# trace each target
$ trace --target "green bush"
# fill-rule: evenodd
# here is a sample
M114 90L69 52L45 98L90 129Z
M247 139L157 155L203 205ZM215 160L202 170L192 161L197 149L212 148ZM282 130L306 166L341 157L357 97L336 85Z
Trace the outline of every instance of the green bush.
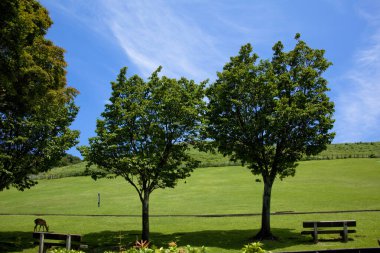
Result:
M168 244L168 248L164 248L162 247L158 249L150 248L149 247L149 243L145 241L137 241L134 247L131 248L127 250L123 250L119 252L111 251L107 251L103 253L206 253L206 249L203 245L201 248L196 248L189 245L185 247L178 247L176 243L175 242L171 242Z
M248 244L243 247L241 252L244 253L265 253L269 252L262 249L263 244L259 242L255 242Z
M125 251L116 252L114 251L106 251L103 253L155 253L155 251L153 249L147 248L140 249L136 248L131 248Z
M50 253L84 253L83 251L77 250L68 250L64 248L57 248L47 251Z

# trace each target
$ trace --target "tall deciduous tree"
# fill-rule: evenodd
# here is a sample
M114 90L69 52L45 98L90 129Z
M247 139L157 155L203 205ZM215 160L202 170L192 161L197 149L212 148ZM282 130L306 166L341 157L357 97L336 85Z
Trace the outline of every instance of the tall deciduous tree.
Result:
M252 52L252 46L248 44L242 47L238 56L234 57L225 65L222 72L218 73L218 79L209 88L206 93L209 100L207 118L208 122L207 133L214 140L219 151L225 155L230 155L233 160L246 164L253 174L262 175L264 184L261 231L257 234L256 239L273 238L270 225L270 208L272 187L276 177L282 178L295 175L296 162L301 159L303 155L314 155L325 149L327 144L331 143L334 135L331 131L334 121L332 117L334 106L327 95L327 81L321 76L331 64L324 57L324 50L311 49L297 34L296 38L297 42L293 50L287 52L283 51L283 45L280 41L273 46L273 59L257 61L259 57Z
M80 151L89 165L95 164L106 172L116 176L121 176L136 189L142 204L142 240L149 240L149 198L151 193L158 188L175 187L177 180L187 178L193 170L199 163L187 154L188 146L199 138L199 131L204 110L204 83L199 85L184 78L178 80L165 77L159 78L158 73L161 68L154 72L147 82L135 75L127 79L126 74L127 68L122 68L118 76L117 81L112 83L112 95L110 99L110 104L106 105L101 119L97 121L96 137L90 138L88 147L81 147ZM100 175L94 174L95 179Z
M20 190L33 186L36 182L30 179L28 175L48 170L57 163L64 154L66 150L75 145L79 132L70 130L69 127L75 118L78 110L73 101L77 93L75 89L66 86L66 63L64 59L64 50L56 46L44 37L52 22L46 10L35 0L2 0L0 4L0 137L0 190L14 186Z

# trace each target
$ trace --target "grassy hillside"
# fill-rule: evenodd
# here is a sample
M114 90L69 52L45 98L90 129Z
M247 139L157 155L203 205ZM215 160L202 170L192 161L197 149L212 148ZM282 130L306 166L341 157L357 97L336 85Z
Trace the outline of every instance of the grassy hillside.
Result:
M316 156L310 157L305 157L305 160L317 160L334 159L357 158L380 158L380 142L360 142L358 143L354 143L332 144L328 145L326 150L322 152ZM220 153L214 154L200 152L196 150L191 150L190 152L193 156L202 161L202 167L222 166L235 165L239 165L239 163L234 163L230 161L228 157L224 157Z
M380 220L380 212L317 213L319 212L349 210L380 210L380 159L344 159L301 162L294 177L276 181L273 188L272 211L272 231L281 238L276 242L265 241L266 249L276 251L306 250L335 248L376 247L380 232L377 221ZM33 220L36 216L45 218L53 231L83 234L86 243L92 248L112 249L118 245L120 234L124 245L134 241L141 232L141 206L135 190L121 178L113 180L105 179L94 181L87 177L76 177L53 180L41 180L37 186L24 192L19 192L13 189L0 192L0 214L13 214L0 216L0 252L12 252L7 248L12 247L14 252L36 252L36 248L31 244L30 233L33 228ZM202 168L195 171L192 176L185 181L180 181L177 187L173 189L156 190L151 197L151 236L154 244L159 246L173 240L181 245L208 246L209 252L228 253L238 252L260 228L260 218L262 190L263 184L255 181L255 177L245 167L226 167ZM351 219L358 220L357 234L349 236L352 240L344 244L338 240L336 235L321 237L326 239L315 245L311 242L311 237L301 236L302 221L316 219L320 220ZM216 214L234 214L238 216L226 217L204 217ZM101 207L97 206L97 193L101 193ZM283 213L314 212L309 214L297 214L279 215ZM252 213L252 216L239 216Z
M273 200L276 204L272 208L272 212L291 211L299 212L361 209L380 209L380 159L339 159L338 160L310 161L301 162L296 172L297 176L275 181L273 188ZM62 213L77 214L117 214L140 215L140 202L134 189L122 178L112 179L102 179L94 181L89 177L78 177L76 178L65 178L54 180L40 180L38 185L24 192L19 192L14 189L8 190L0 193L0 213L21 214L33 214L37 213L50 214ZM191 177L178 182L176 189L155 190L151 197L151 214L162 215L214 214L261 213L261 201L262 183L256 181L257 176L252 175L248 169L238 166L227 167L202 168L195 170ZM102 195L102 208L97 207L97 193Z
M375 157L380 158L380 142L360 142L358 143L352 143L334 144L328 145L327 149L319 154L317 157L325 159L330 159L353 158L360 158Z
M323 160L332 159L355 158L367 158L371 157L376 158L380 158L380 142L373 142L369 143L358 143L334 144L328 145L327 149L317 156L305 158L305 160ZM55 168L48 172L37 175L32 177L39 179L51 179L84 175L86 163L82 162L72 165ZM231 162L228 157L225 157L218 153L215 154L200 152L194 148L189 151L192 156L201 161L201 167L212 167L227 166L240 165L240 163Z

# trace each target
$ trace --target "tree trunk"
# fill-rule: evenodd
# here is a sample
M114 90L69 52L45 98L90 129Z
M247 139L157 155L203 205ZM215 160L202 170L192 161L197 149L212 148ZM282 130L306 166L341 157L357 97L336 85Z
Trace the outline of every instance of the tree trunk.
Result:
M149 236L150 232L149 227L149 193L145 192L144 191L144 196L142 200L142 240L150 241L149 240Z
M265 177L264 179L263 177L264 185L263 199L262 210L262 214L261 229L258 233L254 238L255 239L260 241L266 239L272 240L277 239L271 234L270 215L271 194L272 189L273 181L270 177Z

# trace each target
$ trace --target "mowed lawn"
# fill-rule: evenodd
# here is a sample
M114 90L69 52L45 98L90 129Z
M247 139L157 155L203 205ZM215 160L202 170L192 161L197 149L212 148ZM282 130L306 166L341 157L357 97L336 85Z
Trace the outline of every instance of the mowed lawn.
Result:
M336 248L375 247L380 236L380 159L349 159L301 162L297 170L296 176L276 181L273 187L272 200L272 230L279 238L277 242L265 241L265 248L275 252L295 250L306 250ZM46 219L52 231L82 234L92 253L117 247L119 243L126 244L133 242L141 232L141 206L136 192L123 178L93 181L90 177L72 177L52 180L41 180L37 186L23 192L12 189L0 192L0 214L8 214L0 216L0 252L36 252L36 248L32 245L31 232L34 226L33 221L37 216ZM179 245L207 246L210 252L239 252L240 248L250 240L260 227L261 200L263 184L255 181L261 177L252 175L248 169L236 166L234 167L218 167L197 169L190 178L179 182L177 188L154 191L150 198L151 230L151 238L154 244L160 246L171 241L177 241ZM300 235L303 220L334 220L336 219L357 219L357 233L350 235L351 240L347 243L339 242L339 235L323 236L324 240L315 245L311 241L311 237ZM308 213L311 212L344 211L363 211L367 212ZM204 215L222 215L228 215L224 217L198 217ZM252 214L252 216L227 216L230 214ZM98 208L98 192L102 198ZM95 252L95 248L102 249Z

